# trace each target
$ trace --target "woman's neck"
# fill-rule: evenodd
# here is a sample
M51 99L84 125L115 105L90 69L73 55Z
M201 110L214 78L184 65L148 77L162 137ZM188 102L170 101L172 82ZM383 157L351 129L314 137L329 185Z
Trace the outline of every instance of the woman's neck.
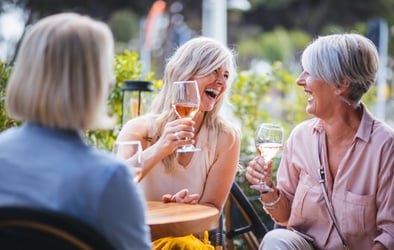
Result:
M333 143L344 140L346 138L353 138L359 127L362 117L363 110L361 106L348 112L344 112L337 116L333 117L328 120L324 120L324 126L326 134L330 139Z

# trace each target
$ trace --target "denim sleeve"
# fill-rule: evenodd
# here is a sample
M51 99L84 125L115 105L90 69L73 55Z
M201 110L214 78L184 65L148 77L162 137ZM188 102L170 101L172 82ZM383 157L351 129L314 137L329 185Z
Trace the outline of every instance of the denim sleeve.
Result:
M126 167L120 166L115 170L101 196L98 206L98 220L102 229L107 237L117 249L138 250L151 249L151 240L149 227L146 223L145 220L144 212L146 208L146 202L139 187L134 183L132 175Z

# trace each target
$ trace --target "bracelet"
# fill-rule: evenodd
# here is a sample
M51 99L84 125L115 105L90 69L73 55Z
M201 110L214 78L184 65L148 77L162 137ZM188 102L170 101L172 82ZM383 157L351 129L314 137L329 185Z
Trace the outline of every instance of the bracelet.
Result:
M261 199L261 198L260 196L260 201L262 204L264 208L271 209L275 207L280 201L281 197L281 193L278 189L278 197L275 201L266 203Z

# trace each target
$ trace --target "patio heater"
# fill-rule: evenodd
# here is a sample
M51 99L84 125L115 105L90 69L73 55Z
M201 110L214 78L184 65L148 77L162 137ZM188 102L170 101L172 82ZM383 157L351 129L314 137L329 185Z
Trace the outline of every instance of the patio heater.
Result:
M150 107L152 100L152 95L154 90L153 87L153 83L149 81L131 80L125 80L125 86L122 90L122 126L129 120L133 118L137 117L146 112Z

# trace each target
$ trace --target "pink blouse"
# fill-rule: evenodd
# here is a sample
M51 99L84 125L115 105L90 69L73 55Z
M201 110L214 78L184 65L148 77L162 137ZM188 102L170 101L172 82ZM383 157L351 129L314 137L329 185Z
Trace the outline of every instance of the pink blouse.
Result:
M291 203L291 214L287 224L313 237L315 241L315 245L321 249L341 249L341 240L331 220L324 200L319 182L318 166L318 134L323 133L321 141L322 147L321 160L325 168L325 178L327 191L333 206L338 223L351 249L371 249L375 241L379 241L388 249L394 249L394 131L386 125L373 117L363 104L363 114L361 122L352 144L346 153L339 166L335 180L331 176L328 167L327 148L321 119L315 118L301 123L293 130L286 144L277 176L278 187Z

